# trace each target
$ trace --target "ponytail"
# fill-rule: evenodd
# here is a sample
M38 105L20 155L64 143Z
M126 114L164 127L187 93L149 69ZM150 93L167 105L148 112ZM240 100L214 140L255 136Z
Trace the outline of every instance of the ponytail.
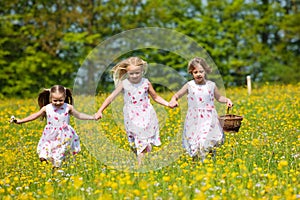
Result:
M69 88L65 88L65 95L66 93L65 103L67 103L73 105L73 101L72 94L71 90Z
M44 90L40 92L38 98L38 102L40 109L50 103L50 89L44 89ZM41 120L43 120L45 118L45 114L41 116Z
M122 62L113 67L111 71L113 74L113 78L115 86L117 86L118 85L120 81L124 79L127 72L126 67L127 69L128 64L124 62Z
M50 103L50 89L44 89L44 90L40 92L38 98L38 102L40 109L44 106Z

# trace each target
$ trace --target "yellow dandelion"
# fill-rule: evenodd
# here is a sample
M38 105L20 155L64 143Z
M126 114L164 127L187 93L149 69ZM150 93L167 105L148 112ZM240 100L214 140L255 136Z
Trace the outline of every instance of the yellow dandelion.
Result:
M280 170L287 166L288 166L288 161L284 160L280 160L282 161L279 161L278 166L279 171Z
M172 179L171 178L170 176L163 176L163 181L168 182Z

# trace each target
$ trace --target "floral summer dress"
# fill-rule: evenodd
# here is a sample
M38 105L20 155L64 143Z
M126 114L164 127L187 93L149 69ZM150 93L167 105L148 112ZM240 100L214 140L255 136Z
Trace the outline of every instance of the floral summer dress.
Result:
M190 156L196 156L198 153L202 156L213 147L217 146L223 142L223 131L219 122L217 112L214 106L214 95L215 83L211 81L207 81L205 85L196 84L194 80L188 82L188 93L187 97L188 101L188 110L186 116L184 128L183 139L183 146L187 151Z
M79 138L75 131L69 124L70 117L69 114L68 104L64 103L60 108L57 108L51 104L46 105L46 110L47 124L44 129L42 136L38 144L37 151L40 158L44 158L51 161L55 167L59 167L68 152L75 154L80 151L80 143Z
M142 78L141 82L137 84L133 84L128 81L128 79L123 80L124 96L124 106L123 110L124 114L124 120L126 132L128 137L128 141L133 144L137 151L137 154L139 154L144 150L151 151L151 144L157 146L161 145L159 134L159 128L158 119L155 111L153 107L150 102L148 95L149 82L147 78Z

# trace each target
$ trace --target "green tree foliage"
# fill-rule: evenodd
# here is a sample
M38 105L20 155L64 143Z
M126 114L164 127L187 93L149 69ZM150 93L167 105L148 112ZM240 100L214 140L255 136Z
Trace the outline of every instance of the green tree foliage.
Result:
M77 0L52 0L46 1L24 0L0 1L0 97L11 96L27 96L37 93L42 87L49 87L54 84L61 84L69 87L73 86L76 73L90 52L101 42L123 31L144 27L159 27L173 29L190 37L203 47L213 59L221 73L226 84L240 85L244 83L246 75L251 75L255 81L277 81L285 83L298 82L300 76L299 63L300 28L299 1L293 0L226 0L222 1L212 0L206 1L192 0L188 1L178 0L159 0L155 1L147 0L89 0L85 1ZM164 51L160 49L144 49L127 53L111 62L111 66L120 59L132 55L138 55L144 58L149 62L170 66L178 71L186 72L187 61L173 52ZM98 68L90 64L85 75L90 84L99 84L98 89L102 91L112 87L108 69L100 80L95 72ZM99 62L105 58L98 58Z

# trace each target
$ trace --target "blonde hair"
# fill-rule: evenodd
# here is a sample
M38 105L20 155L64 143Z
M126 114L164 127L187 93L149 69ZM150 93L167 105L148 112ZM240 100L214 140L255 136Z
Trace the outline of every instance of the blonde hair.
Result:
M147 69L147 62L138 57L130 57L120 62L112 68L111 72L113 73L113 79L116 86L118 85L120 81L125 79L127 77L125 76L127 72L127 67L132 65L135 66L141 66L143 71L143 73L145 73Z
M188 64L188 73L190 73L191 74L194 69L198 66L202 66L205 71L207 74L212 72L212 69L203 58L196 57L192 59Z

